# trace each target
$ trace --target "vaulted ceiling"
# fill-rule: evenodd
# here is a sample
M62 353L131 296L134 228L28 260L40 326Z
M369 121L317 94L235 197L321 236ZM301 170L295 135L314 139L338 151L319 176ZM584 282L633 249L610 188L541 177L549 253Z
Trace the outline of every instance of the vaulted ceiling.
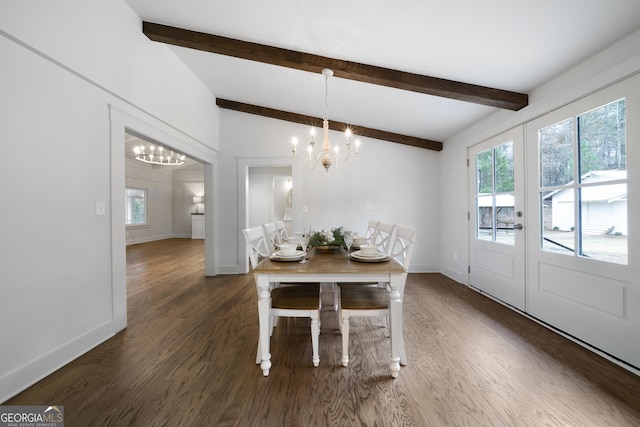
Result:
M361 135L438 150L442 142L498 109L517 110L527 105L527 94L543 83L640 28L640 3L636 0L485 0L416 0L406 1L368 0L305 2L300 0L215 2L210 0L125 0L145 23L141 30L152 40L167 44L216 96L221 107L301 122L322 118L325 111L325 86L321 68L332 68L336 74L329 82L329 120L339 125L348 124L360 129Z

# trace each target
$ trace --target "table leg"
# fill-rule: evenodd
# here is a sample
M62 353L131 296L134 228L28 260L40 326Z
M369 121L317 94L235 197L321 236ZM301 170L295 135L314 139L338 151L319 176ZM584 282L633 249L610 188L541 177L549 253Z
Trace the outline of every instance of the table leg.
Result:
M402 312L403 308L402 298L404 282L401 275L393 275L390 279L390 284L391 292L389 293L390 325L391 351L391 360L389 365L392 378L397 378L400 368L400 355L403 342Z
M263 372L263 376L268 376L271 365L269 320L270 316L271 302L269 280L268 275L255 274L255 278L258 295L259 336L259 344L258 353L259 351L261 361L260 366Z

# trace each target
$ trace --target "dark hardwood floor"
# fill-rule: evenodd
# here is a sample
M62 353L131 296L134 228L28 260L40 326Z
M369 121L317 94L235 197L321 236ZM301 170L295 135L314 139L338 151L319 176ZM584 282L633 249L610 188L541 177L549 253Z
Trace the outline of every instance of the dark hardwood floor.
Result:
M251 274L204 277L203 240L173 239L128 247L128 328L8 401L7 405L56 404L65 406L66 426L388 426L640 426L640 378L441 274L409 274L405 299L404 322L409 363L394 381L388 371L389 341L381 319L352 318L350 367L341 367L341 341L334 312L325 304L321 316L320 367L312 367L309 319L282 319L272 336L272 369L269 377L264 377L255 362L257 339L257 296ZM322 297L333 300L328 287Z

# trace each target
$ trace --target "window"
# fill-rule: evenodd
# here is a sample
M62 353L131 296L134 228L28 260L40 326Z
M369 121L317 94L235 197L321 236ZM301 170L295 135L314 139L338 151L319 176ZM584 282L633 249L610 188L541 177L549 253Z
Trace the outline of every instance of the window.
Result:
M620 99L539 130L538 134L540 193L542 250L573 255L621 264L627 264L627 186L626 159L626 108L625 99Z
M514 161L513 140L502 144L476 154L475 163L475 169L477 174L476 183L476 208L477 222L476 239L485 240L514 246L515 239L514 232Z
M146 189L132 188L125 188L125 207L126 211L125 215L126 221L126 225L131 225L146 224L146 207L147 191Z

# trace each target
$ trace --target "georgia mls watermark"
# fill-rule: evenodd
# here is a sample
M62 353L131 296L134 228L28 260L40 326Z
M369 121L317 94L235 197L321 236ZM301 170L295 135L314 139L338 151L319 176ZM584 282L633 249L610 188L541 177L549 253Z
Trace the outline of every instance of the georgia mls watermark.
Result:
M0 405L0 427L64 427L64 406L4 406Z

